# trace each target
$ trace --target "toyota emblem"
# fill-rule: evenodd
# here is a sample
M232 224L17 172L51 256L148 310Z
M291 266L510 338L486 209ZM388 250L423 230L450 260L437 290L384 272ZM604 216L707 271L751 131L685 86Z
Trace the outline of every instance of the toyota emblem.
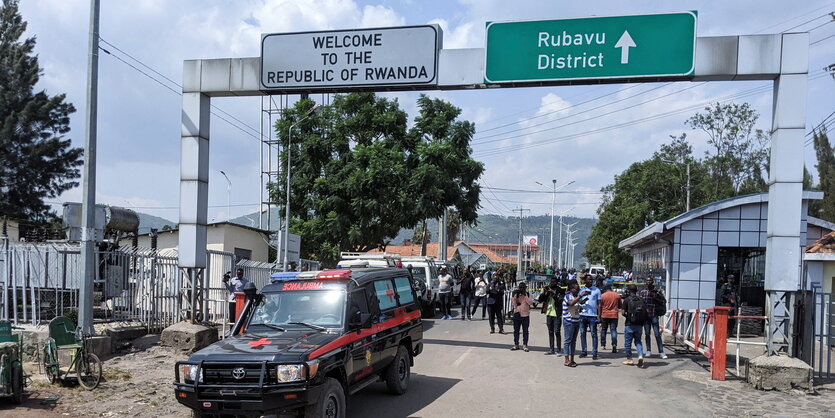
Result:
M244 368L243 367L239 367L232 370L232 377L238 380L240 380L246 377L246 372Z

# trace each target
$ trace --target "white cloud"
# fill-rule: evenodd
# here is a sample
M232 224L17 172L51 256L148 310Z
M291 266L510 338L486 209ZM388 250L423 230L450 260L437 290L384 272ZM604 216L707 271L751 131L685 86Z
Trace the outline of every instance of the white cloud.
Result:
M139 0L131 2L112 1L102 3L101 37L179 83L183 59L258 56L260 34L265 33L436 23L444 29L444 48L483 48L485 21L558 18L699 9L699 36L781 31L815 16L815 12L786 23L795 16L827 6L824 0L813 0L800 7L790 2L749 0L711 4L693 1L672 5L655 1L564 3L536 1L462 0L455 2L320 0L283 0L201 1ZM490 186L531 189L554 178L577 181L567 189L599 190L630 164L647 157L672 134L688 133L697 156L705 150L704 135L685 127L683 121L699 109L599 133L594 130L658 115L768 83L711 83L674 94L670 92L693 86L685 81L619 103L614 102L657 86L591 86L428 92L430 96L446 99L463 110L462 118L476 122L479 132L473 148L486 167L485 180ZM179 160L180 98L109 55L101 53L99 135L99 193L108 201L159 202L159 206L177 206L179 193ZM78 110L72 117L70 138L80 147L84 132L88 0L39 0L20 3L21 10L29 25L28 36L37 35L36 51L45 70L39 86L52 94L65 92ZM215 116L212 121L210 201L215 217L225 219L226 183L216 175L223 168L233 181L233 204L258 203L258 142ZM820 122L835 104L829 77L809 82L808 128ZM257 131L261 115L259 99L247 98L212 101ZM536 213L549 211L550 195L499 194L498 210L506 212L520 202L531 203ZM831 41L824 41L810 49L810 70L817 71L831 61ZM772 99L767 92L745 98L761 113L760 127L769 126ZM560 195L557 201L581 203L574 213L591 216L598 195ZM412 118L416 115L416 92L393 92L381 94L396 98ZM252 212L252 208L232 208L232 216ZM822 38L829 25L813 32L812 40ZM176 221L177 211L154 212ZM807 166L814 166L814 154L807 148ZM606 93L606 97L581 106L582 102ZM551 141L523 150L519 145ZM286 99L291 104L298 98L294 94ZM616 108L621 111L597 117ZM496 198L486 192L484 199Z

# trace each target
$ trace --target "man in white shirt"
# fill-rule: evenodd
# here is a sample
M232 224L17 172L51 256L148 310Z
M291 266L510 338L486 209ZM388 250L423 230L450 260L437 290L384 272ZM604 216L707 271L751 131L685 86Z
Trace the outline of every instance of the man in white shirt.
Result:
M230 279L228 275L224 275L223 280L224 285L230 293L228 297L229 315L229 321L235 323L236 303L235 292L244 292L244 286L250 281L244 277L244 271L242 268L238 268L235 277Z

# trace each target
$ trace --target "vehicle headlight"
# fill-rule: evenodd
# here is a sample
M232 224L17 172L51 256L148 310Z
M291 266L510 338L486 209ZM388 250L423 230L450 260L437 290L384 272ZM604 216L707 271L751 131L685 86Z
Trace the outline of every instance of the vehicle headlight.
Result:
M195 382L193 381L203 382L203 374L201 369L199 365L189 364L181 364L180 367L180 373L183 378L188 381Z
M284 365L280 365L276 366L276 378L278 382L282 383L298 381L304 380L306 378L305 374L305 369L303 364L288 364Z

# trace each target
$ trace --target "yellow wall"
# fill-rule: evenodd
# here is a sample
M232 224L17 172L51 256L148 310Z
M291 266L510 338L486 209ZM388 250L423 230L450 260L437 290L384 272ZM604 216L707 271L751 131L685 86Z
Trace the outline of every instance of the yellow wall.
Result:
M822 288L824 293L833 293L833 286L835 286L835 261L828 261L823 263Z

